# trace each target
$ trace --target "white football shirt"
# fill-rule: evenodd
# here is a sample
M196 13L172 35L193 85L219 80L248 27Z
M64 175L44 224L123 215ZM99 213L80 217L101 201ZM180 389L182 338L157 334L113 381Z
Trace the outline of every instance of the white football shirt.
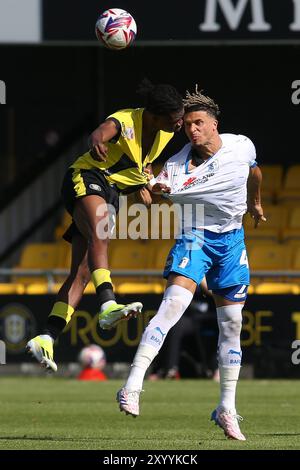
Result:
M205 229L218 233L223 233L235 229L241 228L243 215L247 209L247 181L249 174L249 167L256 167L256 150L251 140L245 136L232 134L221 134L222 146L217 153L188 173L188 165L191 158L191 143L187 144L175 155L167 161L159 175L155 178L155 182L164 183L171 188L171 193L167 195L179 209L184 227L193 227L197 229ZM151 184L155 184L152 179Z

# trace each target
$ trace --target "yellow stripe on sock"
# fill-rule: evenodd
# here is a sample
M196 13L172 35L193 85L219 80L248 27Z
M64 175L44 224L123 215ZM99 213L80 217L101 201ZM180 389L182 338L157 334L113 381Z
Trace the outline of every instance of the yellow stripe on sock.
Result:
M60 301L55 303L51 312L49 316L56 316L64 319L68 324L74 312L74 308L72 306Z
M98 269L96 269L96 270L92 272L92 280L94 284L95 288L96 288L100 285L106 282L111 283L112 283L110 275L110 271L106 269L102 268Z

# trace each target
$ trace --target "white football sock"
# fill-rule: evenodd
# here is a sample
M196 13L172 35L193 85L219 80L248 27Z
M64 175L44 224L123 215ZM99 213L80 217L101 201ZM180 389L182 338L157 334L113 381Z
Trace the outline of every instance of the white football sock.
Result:
M131 369L129 376L125 385L125 388L130 391L142 390L143 382L146 371L150 365L157 354L158 353L157 349L149 345L145 344L140 344L136 353Z
M220 376L220 387L221 391L220 404L225 410L235 413L235 406L236 388L240 370L242 353L240 343L240 336L242 325L242 304L235 304L216 308L219 328L218 357Z
M162 302L157 313L149 323L144 332L139 346L133 361L132 367L127 381L124 387L130 391L142 389L143 382L146 371L161 348L168 332L179 320L191 302L193 295L189 290L177 285L172 285L166 289Z
M228 367L220 366L219 370L220 374L220 391L221 393L219 406L220 406L226 410L236 414L236 407L235 403L236 395L236 390L237 382L239 377L240 367Z

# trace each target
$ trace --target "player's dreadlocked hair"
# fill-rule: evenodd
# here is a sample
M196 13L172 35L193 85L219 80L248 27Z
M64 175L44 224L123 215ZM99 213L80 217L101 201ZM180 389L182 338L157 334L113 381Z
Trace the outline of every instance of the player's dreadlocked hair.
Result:
M185 112L200 111L205 111L212 116L217 119L220 114L219 106L209 97L202 94L202 90L198 91L198 86L196 83L195 88L195 92L191 93L188 91L186 91L186 97L183 101L184 107Z
M144 98L144 104L146 109L150 112L156 115L169 115L170 113L182 111L183 107L183 101L181 96L173 86L167 84L163 84L153 85L148 79L144 79L139 86L137 92L140 95Z

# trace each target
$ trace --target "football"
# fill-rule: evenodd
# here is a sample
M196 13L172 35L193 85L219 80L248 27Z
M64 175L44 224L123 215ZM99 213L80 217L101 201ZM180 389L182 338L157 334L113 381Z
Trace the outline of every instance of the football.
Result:
M98 18L95 27L95 32L99 41L102 41L107 48L117 50L125 49L133 43L137 32L137 27L134 19L126 10L115 8L104 11Z
M90 345L85 347L80 351L79 358L78 357L80 364L84 367L89 367L93 368L102 369L105 365L106 361L105 354L103 350L100 346L93 344Z

